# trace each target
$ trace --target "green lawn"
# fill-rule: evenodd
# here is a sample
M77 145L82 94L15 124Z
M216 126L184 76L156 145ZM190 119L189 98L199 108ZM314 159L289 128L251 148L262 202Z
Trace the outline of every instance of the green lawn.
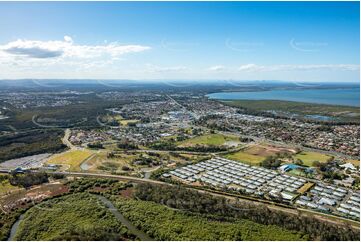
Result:
M294 169L289 171L286 173L293 175L306 177L306 173L304 171L296 169Z
M318 161L322 163L325 162L326 162L333 157L325 154L314 152L308 152L302 151L294 156L294 158L299 159L303 161L304 165L312 167L313 161Z
M12 190L21 189L18 187L14 186L10 184L8 180L3 180L5 181L0 181L0 196L6 194L6 193L12 191Z
M51 157L47 162L49 164L53 164L62 165L66 168L68 166L70 171L78 171L80 170L80 166L82 162L93 154L93 152L89 150L72 150L59 154L57 154Z
M239 143L239 138L236 136L228 136L220 134L208 134L206 135L198 136L190 139L179 142L178 143L179 146L185 146L204 145L209 145L218 146L225 145L227 141L228 142L235 142Z
M249 164L252 165L258 165L267 157L249 154L243 151L238 151L238 152L225 155L224 157L228 159L239 161L243 163Z

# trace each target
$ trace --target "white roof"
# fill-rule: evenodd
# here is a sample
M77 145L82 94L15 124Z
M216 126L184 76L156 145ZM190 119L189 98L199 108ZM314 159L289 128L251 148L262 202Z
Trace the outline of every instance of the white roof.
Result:
M347 214L349 213L349 211L339 207L338 209L337 207L337 211Z
M290 194L282 192L281 193L282 198L286 199L287 200L291 200L294 196Z
M355 166L351 163L346 163L342 165L339 166L346 169L356 170Z
M332 199L324 198L322 198L319 200L319 204L325 204L330 205L332 206L336 204L336 201Z

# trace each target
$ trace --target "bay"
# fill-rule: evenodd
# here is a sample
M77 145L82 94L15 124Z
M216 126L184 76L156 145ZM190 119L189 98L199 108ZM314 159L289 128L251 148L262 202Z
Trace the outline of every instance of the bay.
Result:
M273 100L290 101L311 103L324 104L338 105L360 107L360 90L358 86L354 88L324 89L304 89L292 90L288 89L280 90L260 91L248 92L226 92L212 93L207 95L210 99L227 100Z

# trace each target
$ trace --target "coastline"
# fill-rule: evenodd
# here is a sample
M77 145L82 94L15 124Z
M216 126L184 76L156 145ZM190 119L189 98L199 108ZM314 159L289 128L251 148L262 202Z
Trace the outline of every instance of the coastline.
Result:
M349 100L341 99L345 96L344 94L340 95L340 94L332 96L330 92L334 92L338 90L346 90L355 94L356 90L349 88L331 88L329 89L279 89L256 91L230 91L209 93L205 95L208 99L220 101L268 101L273 102L277 101L282 102L288 102L292 103L305 104L307 105L312 104L330 106L335 106L355 108L360 108L360 100L356 100L347 99ZM304 91L309 92L320 92L320 94L316 93L310 93L312 94L317 94L313 96L301 95ZM294 93L301 94L299 97L293 95ZM326 93L325 94L324 90L331 91ZM320 98L321 95L324 95L323 98ZM360 91L358 87L358 95Z

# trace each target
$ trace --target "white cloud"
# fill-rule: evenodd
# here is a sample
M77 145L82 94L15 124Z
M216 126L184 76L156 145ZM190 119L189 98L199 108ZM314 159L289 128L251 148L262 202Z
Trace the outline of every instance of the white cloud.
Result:
M217 66L212 66L206 69L209 71L220 71L225 70L225 67L222 65L215 65Z
M69 36L64 36L65 43L66 42L72 43L73 41L71 37Z
M254 64L244 64L246 65L242 65L237 69L240 71L250 71L250 72L254 71L258 71L260 70L260 66L258 66Z
M188 68L184 66L175 66L165 67L161 67L151 64L146 64L147 70L149 72L159 73L172 72L180 72L188 70Z
M64 54L64 51L68 43L60 41L50 41L46 42L36 41L16 40L5 45L1 45L0 48L4 57L20 56L22 57L37 58L41 59L58 57Z
M150 46L134 45L122 45L117 43L113 43L101 45L75 45L71 37L69 36L64 36L64 40L47 41L27 40L22 40L20 39L0 46L0 56L2 59L7 58L11 61L15 57L38 59L59 58L59 57L66 58L88 58L111 57L118 57L125 54L141 52L150 49Z
M244 64L246 65L241 65L238 69L239 71L248 72L267 72L288 71L313 71L320 70L341 71L357 71L360 69L359 65L347 64L332 64L310 65L264 65L248 64Z

